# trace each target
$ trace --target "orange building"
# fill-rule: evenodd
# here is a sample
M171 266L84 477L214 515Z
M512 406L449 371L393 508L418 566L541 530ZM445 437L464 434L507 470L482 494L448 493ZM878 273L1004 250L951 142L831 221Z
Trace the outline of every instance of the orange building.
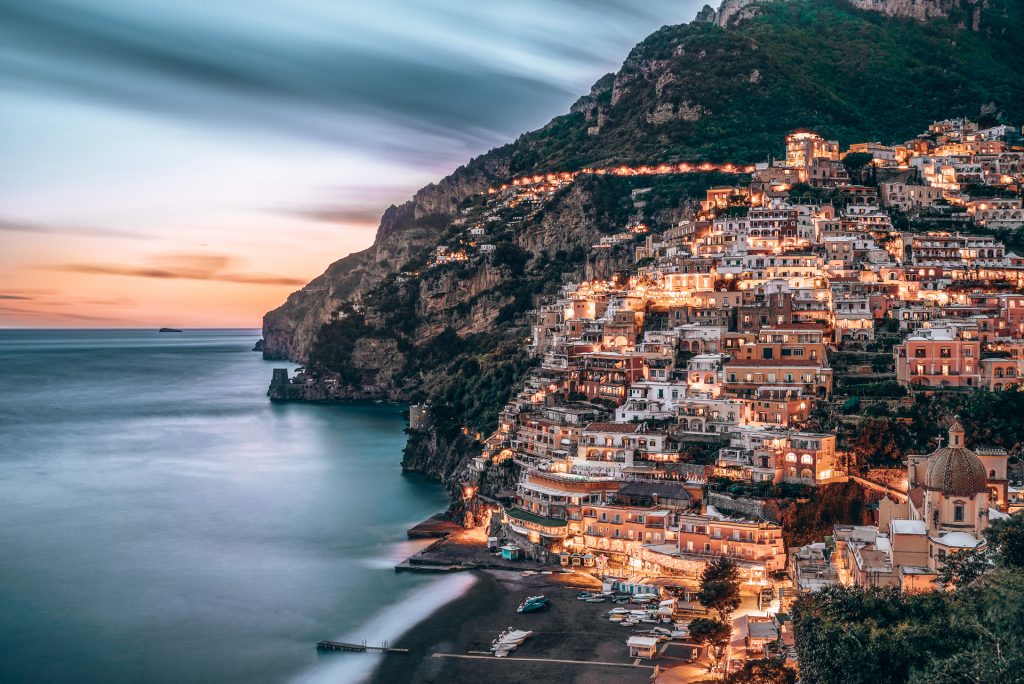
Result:
M897 380L901 385L934 388L977 387L981 385L981 372L980 359L981 345L977 337L977 331L968 325L950 324L919 330L893 349Z

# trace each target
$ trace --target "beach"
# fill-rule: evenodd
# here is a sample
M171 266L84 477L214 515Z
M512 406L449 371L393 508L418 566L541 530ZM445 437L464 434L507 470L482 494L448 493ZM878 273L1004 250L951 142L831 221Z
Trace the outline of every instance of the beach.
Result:
M482 681L508 683L549 681L586 683L612 681L627 684L649 682L653 673L654 662L629 658L625 643L632 631L608 620L606 614L615 604L578 601L576 595L580 588L594 589L594 579L584 576L554 574L523 577L519 571L487 570L474 572L477 580L468 591L413 627L391 645L409 649L409 653L384 656L370 680L373 684L465 682ZM507 658L496 658L489 654L490 643L509 626L535 633ZM543 594L552 600L550 608L540 613L518 614L516 608L526 596ZM670 663L673 655L684 657L686 649L680 646L657 661L664 666ZM351 653L337 657L360 657Z

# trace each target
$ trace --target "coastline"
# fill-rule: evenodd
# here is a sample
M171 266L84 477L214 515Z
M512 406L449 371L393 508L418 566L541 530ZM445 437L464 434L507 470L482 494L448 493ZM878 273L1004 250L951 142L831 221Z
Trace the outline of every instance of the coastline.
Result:
M477 579L467 590L409 628L390 645L409 649L409 653L382 656L366 683L375 684L480 681L488 680L502 683L547 681L580 682L616 681L625 684L649 682L654 667L647 662L635 667L624 646L630 632L605 618L610 604L578 602L575 597L580 587L594 588L593 579L570 574L535 575L523 577L520 572L497 570L477 570L470 573ZM534 631L534 635L508 658L495 658L487 653L492 641L509 626ZM551 609L540 613L518 614L516 608L526 595L545 594L552 600Z

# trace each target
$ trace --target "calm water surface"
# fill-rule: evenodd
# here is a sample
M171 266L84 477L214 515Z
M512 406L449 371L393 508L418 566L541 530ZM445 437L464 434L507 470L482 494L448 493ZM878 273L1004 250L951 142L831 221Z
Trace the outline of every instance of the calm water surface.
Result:
M148 331L0 331L0 680L83 682L271 682L297 680L356 681L374 665L372 655L317 655L312 645L321 638L395 638L401 629L465 587L466 578L435 579L393 572L393 565L413 549L404 539L405 527L443 508L447 500L441 487L400 474L404 422L396 405L271 405L264 396L271 369L285 364L265 361L250 351L258 331L211 331L160 334Z

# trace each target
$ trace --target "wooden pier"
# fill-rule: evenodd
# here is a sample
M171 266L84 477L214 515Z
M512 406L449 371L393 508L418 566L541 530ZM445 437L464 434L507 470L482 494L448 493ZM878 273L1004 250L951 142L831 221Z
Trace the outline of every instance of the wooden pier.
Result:
M408 653L410 649L391 647L386 640L381 646L374 646L368 645L365 641L360 644L333 641L329 640L322 640L317 643L317 649L320 650L356 652Z

